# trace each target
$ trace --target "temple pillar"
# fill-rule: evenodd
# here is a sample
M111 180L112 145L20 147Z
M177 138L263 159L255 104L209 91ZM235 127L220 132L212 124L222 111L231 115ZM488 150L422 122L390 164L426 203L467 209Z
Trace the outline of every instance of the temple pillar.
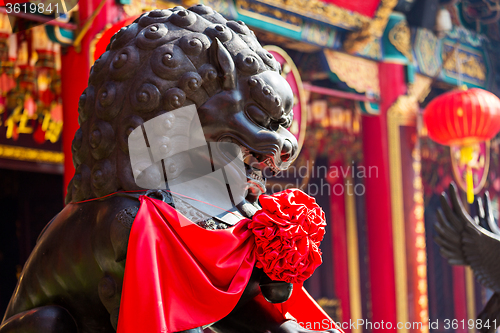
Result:
M340 174L339 177L330 180L331 189L330 198L330 218L332 229L331 233L334 271L335 276L334 281L335 296L339 299L342 312L341 322L348 322L351 317L350 306L349 277L348 265L346 217L346 210L345 199L343 193L336 192L337 188L344 189L344 178ZM330 164L329 169L343 170L344 164L342 160L339 160ZM350 327L345 327L343 332L351 333Z
M64 192L66 195L67 187L73 176L75 171L72 160L71 147L75 132L79 128L78 119L78 103L80 96L87 86L89 75L90 67L93 63L91 52L91 43L95 36L104 29L107 24L118 19L121 11L115 1L109 0L79 0L79 13L80 27L82 27L98 7L101 1L106 1L103 7L98 13L78 46L71 46L61 55L61 71L63 114L63 124L62 139L63 151L65 156L64 167Z
M364 166L367 170L371 170L371 177L365 178L366 194L367 225L369 256L369 264L372 306L372 323L391 322L394 332L397 324L394 257L392 219L388 137L387 122L387 111L399 96L406 93L406 79L405 68L402 64L380 62L379 67L380 97L380 116L362 116ZM384 330L373 327L374 332Z

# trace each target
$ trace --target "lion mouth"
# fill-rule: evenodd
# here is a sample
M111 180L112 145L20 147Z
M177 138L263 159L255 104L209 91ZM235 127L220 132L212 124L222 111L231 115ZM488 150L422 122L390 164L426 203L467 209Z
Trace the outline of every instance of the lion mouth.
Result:
M262 171L253 169L252 167L246 164L245 163L246 171L247 183L251 186L257 187L257 188L260 192L265 193L266 191L266 180L262 175Z
M269 157L264 162L269 168L272 172L274 176L275 175L282 171L277 166L273 158Z
M245 169L246 183L246 191L245 200L251 203L255 203L260 195L266 192L266 178L271 177L279 173L281 170L276 164L274 156L271 154L267 154L257 151L251 149L234 138L229 136L227 136L219 140L219 142L226 142L236 144L241 151L241 156L243 159Z
M248 191L247 200L252 201L258 197L261 194L266 192L266 179L263 172L266 168L270 169L272 173L276 173L277 166L276 168L269 158L262 162L259 161L259 157L256 153L252 152L246 147L240 146L242 151L245 168L248 187Z

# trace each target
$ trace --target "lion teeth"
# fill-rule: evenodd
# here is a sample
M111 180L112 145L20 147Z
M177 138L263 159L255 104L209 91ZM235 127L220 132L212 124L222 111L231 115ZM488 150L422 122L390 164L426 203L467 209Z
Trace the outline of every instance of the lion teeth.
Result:
M252 173L251 172L250 177L253 179L263 183L264 181L263 177L260 176L254 173Z
M273 172L277 174L278 173L280 172L279 168L278 168L273 164L275 163L272 163L270 159L266 159L268 160L265 160L265 164L269 166Z
M264 161L264 163L276 174L278 174L281 170L272 162L270 158L269 158ZM254 156L248 148L240 145L241 150L243 157L243 162L244 160L246 164L246 161L247 157L254 157Z

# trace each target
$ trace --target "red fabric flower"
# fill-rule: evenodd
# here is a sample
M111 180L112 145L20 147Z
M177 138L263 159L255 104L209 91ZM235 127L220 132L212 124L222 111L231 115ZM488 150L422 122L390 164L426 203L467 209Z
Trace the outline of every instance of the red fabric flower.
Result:
M322 262L319 246L324 236L326 223L324 211L318 206L314 198L297 189L291 189L270 195L261 195L259 199L262 207L253 217L248 226L253 232L255 236L257 260L257 267L262 268L271 279L294 283L301 283L312 275L314 271Z

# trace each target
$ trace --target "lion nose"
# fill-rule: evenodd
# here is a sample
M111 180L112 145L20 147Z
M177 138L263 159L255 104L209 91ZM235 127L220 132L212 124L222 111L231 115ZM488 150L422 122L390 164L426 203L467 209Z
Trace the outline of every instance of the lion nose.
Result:
M293 155L293 146L292 142L288 139L286 139L283 144L281 152L281 158L282 162L287 162Z

